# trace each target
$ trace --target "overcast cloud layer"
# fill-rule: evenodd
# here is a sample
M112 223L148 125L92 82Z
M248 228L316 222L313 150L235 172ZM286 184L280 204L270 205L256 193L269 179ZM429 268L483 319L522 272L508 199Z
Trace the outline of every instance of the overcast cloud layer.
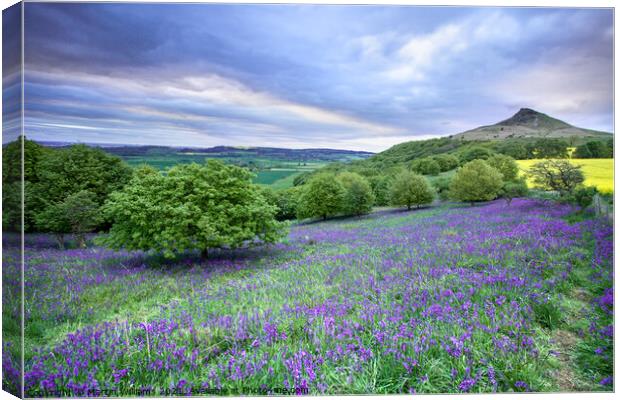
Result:
M521 107L530 107L581 127L612 131L613 114L612 65L613 33L612 11L601 9L450 8L367 6L252 5L60 4L27 3L25 17L25 135L40 140L203 146L224 145L294 147L323 147L380 151L400 142L451 134L508 118Z

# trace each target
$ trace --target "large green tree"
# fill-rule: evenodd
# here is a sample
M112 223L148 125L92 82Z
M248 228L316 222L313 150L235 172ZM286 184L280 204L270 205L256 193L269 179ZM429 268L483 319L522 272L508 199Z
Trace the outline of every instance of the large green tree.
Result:
M343 201L342 212L346 215L354 215L358 216L371 213L374 202L374 196L370 185L366 179L357 173L345 172L338 175L338 178L345 189Z
M335 175L327 173L319 173L311 178L309 182L305 184L297 206L297 215L300 219L304 218L319 217L323 219L339 214L342 210L345 192L345 188Z
M489 157L486 161L490 166L498 170L502 175L504 181L512 181L516 180L518 175L519 169L517 164L513 158L509 156L501 154L494 154L493 156Z
M137 170L132 179L122 190L112 193L103 208L104 215L112 221L112 226L108 235L101 237L100 242L115 249L150 250L160 251L167 257L172 257L175 253L199 249L204 257L208 257L208 250L215 248L235 248L263 243L274 243L285 235L285 224L275 221L276 207L268 203L257 186L251 182L251 173L245 169L210 159L205 165L193 164L177 165L163 174L149 167L143 167Z
M95 197L96 204L102 204L110 193L121 188L130 180L132 169L118 157L109 154L100 149L80 144L66 148L50 151L41 160L39 164L39 182L37 188L38 195L46 202L51 203L60 201L69 195L84 190L90 191Z
M450 194L453 199L461 201L473 203L479 201L488 201L496 198L500 192L503 185L502 174L482 160L474 160L467 163L458 169L450 184Z
M391 190L391 204L397 206L406 206L409 211L412 206L420 207L419 206L432 203L434 197L434 193L426 178L422 176L409 171L403 171L395 177L392 183Z

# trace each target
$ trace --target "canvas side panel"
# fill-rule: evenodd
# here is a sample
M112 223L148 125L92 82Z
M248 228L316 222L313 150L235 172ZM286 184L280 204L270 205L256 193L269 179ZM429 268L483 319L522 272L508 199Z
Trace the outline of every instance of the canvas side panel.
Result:
M2 81L2 114L2 160L3 164L2 185L2 220L3 224L2 247L2 333L3 337L2 350L2 390L22 398L23 378L22 357L23 335L23 275L22 271L23 207L23 150L22 129L22 20L22 3L18 3L2 11Z

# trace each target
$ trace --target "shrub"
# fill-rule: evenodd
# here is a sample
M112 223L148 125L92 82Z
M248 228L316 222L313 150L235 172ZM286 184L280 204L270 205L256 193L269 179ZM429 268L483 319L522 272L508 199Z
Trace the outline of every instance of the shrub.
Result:
M206 164L201 165L194 163L175 166L163 174L149 167L140 168L129 183L121 190L113 193L103 207L104 214L113 222L109 235L100 238L100 242L116 249L125 248L131 250L153 250L163 252L165 257L172 257L174 253L190 250L200 250L204 257L208 256L208 250L212 248L234 248L278 241L284 234L284 225L275 220L276 207L268 203L256 185L251 182L251 173L245 169L210 159Z
M344 172L337 176L345 189L343 201L342 212L346 215L355 215L357 216L367 214L371 211L375 200L370 185L367 180L358 174L349 172Z
M598 192L595 186L580 186L574 191L573 195L574 203L578 205L581 209L583 211L593 203L594 197Z
M473 203L477 201L487 201L495 199L499 194L503 184L501 173L488 165L484 160L475 160L467 163L462 167L458 169L450 185L450 194L452 199Z
M423 205L432 203L434 198L434 194L427 180L422 176L408 171L404 171L395 177L391 187L391 204L397 206L406 206L409 211L414 204L417 207Z
M335 215L341 212L343 205L345 190L341 182L336 179L335 175L326 173L321 173L312 177L309 182L304 185L302 194L300 195L296 213L298 218L304 218L319 217L323 219L327 219L327 217Z
M426 157L427 158L416 159L411 162L411 170L420 174L425 175L437 175L441 171L439 163L432 158Z

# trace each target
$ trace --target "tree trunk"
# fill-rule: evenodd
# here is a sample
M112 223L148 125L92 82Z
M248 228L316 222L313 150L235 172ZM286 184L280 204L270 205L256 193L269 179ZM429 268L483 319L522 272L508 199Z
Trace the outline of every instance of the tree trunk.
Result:
M64 242L64 234L60 233L56 233L58 234L55 234L55 237L60 250L64 250L65 249Z
M476 205L474 204L476 203L472 201L470 204L472 206Z
M408 211L409 210L411 210L411 206L409 203L407 206Z
M201 251L201 258L204 259L208 259L209 254L208 252L208 248L206 248Z
M86 244L84 234L76 234L75 237L79 248L86 248Z

